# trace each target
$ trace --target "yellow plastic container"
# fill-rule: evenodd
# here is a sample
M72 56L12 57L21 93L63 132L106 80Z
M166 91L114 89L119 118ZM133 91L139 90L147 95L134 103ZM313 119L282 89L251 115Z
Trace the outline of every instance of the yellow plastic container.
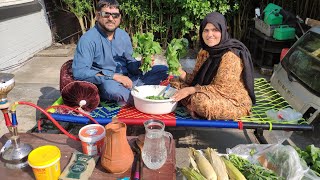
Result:
M60 166L60 162L61 154L59 148L55 146L49 145L44 145L46 146L41 146L31 151L28 157L28 162L31 167L32 167L34 175L37 180L57 180L59 177L61 173Z

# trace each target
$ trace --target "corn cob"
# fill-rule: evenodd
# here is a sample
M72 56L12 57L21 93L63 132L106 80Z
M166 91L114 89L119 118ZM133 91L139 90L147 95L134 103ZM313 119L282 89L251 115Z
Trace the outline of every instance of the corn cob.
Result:
M229 180L227 171L226 166L222 159L221 158L215 150L211 148L207 148L205 151L205 155L206 157L209 161L217 175L217 180Z
M213 168L209 162L201 153L197 151L193 148L191 148L192 153L197 164L198 168L203 176L208 180L217 180L217 176Z
M194 169L195 170L200 173L200 172L196 163L195 160L194 160L192 155L189 155L190 165L190 167Z
M206 180L206 178L202 176L202 174L194 169L189 167L185 167L181 169L182 174L189 180Z
M246 180L246 179L242 173L228 160L226 158L222 157L221 159L222 159L226 166L229 177L232 180Z

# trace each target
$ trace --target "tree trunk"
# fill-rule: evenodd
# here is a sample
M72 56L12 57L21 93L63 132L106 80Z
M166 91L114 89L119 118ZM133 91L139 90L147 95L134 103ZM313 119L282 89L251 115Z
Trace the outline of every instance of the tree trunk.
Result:
M77 17L78 20L82 31L82 35L83 34L86 32L86 28L84 24L83 17Z
M90 16L91 20L90 21L91 23L90 28L91 28L95 26L95 21L96 23L95 18L95 16L93 11L90 11Z

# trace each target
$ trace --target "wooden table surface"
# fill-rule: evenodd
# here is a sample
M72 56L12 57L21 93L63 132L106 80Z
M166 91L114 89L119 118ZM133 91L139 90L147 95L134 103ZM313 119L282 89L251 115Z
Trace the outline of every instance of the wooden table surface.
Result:
M30 144L34 149L40 146L47 145L55 145L60 149L61 153L60 166L61 164L61 173L68 163L70 159L73 152L78 151L82 152L81 143L73 140L69 138L63 134L49 134L27 133L20 133L21 142L24 143ZM141 173L141 179L148 180L148 179L155 180L165 180L176 179L175 164L175 145L174 140L171 146L172 152L168 156L167 160L163 167L157 170L149 170L144 164ZM7 179L5 180L14 179L21 179L25 180L34 179L34 176L31 168L29 167L23 169L17 169L15 170L4 167L4 163L0 161L0 179ZM100 160L99 160L90 178L95 180L98 179L114 179L126 177L131 177L131 168L126 172L122 174L117 174L117 175L109 173L101 166ZM0 149L11 135L6 134L1 137L0 142ZM128 137L128 140L131 141L137 137Z

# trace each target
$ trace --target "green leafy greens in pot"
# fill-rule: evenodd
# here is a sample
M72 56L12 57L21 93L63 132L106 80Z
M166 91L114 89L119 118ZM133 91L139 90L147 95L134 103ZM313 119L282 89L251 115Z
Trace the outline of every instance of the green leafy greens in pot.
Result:
M157 100L165 100L169 99L169 98L161 96L147 96L146 99Z
M180 75L179 71L178 71L181 66L180 61L179 63L180 58L186 55L187 53L188 44L189 44L187 39L183 38L179 39L174 39L168 44L167 49L165 54L169 68L169 74L176 75Z
M142 33L140 34L135 34L132 38L133 45L134 49L133 57L137 58L136 57L140 54L142 56L143 62L140 67L140 70L145 73L151 70L152 68L152 55L157 54L159 54L161 51L161 47L159 43L154 41L154 35L151 33Z

